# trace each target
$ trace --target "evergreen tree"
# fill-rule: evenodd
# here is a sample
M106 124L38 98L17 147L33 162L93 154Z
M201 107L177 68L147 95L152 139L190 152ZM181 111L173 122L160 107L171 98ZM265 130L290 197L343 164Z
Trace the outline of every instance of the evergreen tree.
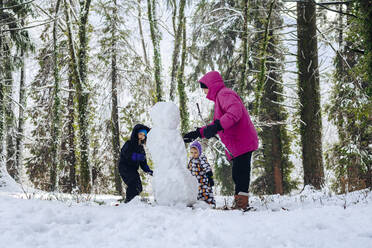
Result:
M316 6L313 1L297 2L297 32L298 46L297 55L299 75L298 82L298 93L300 100L300 107L301 125L300 129L302 149L302 157L304 172L304 184L313 186L319 190L324 184L324 175L322 151L322 125L321 116L319 78L318 51L316 25Z
M256 92L257 96L262 96L255 103L258 108L259 122L263 126L259 128L259 135L262 144L261 148L256 152L253 170L258 176L256 180L252 183L252 188L254 192L262 194L281 194L288 193L297 186L298 182L292 179L290 175L294 167L293 163L289 160L291 140L287 132L287 124L286 126L287 115L286 111L281 104L284 100L283 93L283 82L282 78L284 57L283 48L280 42L279 27L283 26L283 22L279 10L282 6L275 1L261 1L254 7L257 9L253 18L256 30L265 30L265 32L258 32L254 40L262 41L257 44L252 46L252 53L259 59L255 59L254 66L256 71L258 71ZM265 82L258 82L261 80ZM262 88L262 92L259 92Z
M6 166L11 176L18 180L19 180L19 169L16 162L16 146L15 144L16 124L14 112L13 93L13 71L21 66L19 55L22 51L32 50L32 45L27 31L22 26L22 21L31 11L29 2L22 0L14 0L5 2L1 0L0 3L0 55L1 59L0 64L0 100L1 104L0 115L0 160L5 155ZM6 154L3 153L3 146L5 139L6 137Z
M48 43L46 47L41 49L39 53L38 58L40 69L34 80L31 82L30 89L30 97L34 107L28 109L27 111L30 118L30 122L33 127L31 131L31 136L34 137L33 142L26 145L30 155L26 158L25 163L26 171L29 177L29 180L33 183L36 188L48 191L51 189L50 184L50 169L49 167L51 163L50 150L50 139L51 133L50 126L52 121L51 117L53 101L51 88L49 86L48 88L49 82L53 82L53 62L52 57L47 55L52 53L52 50L48 49ZM45 34L46 39L51 40L47 36L48 30L47 28Z
M91 169L89 163L89 114L88 110L90 101L89 102L90 89L88 81L88 20L91 4L91 0L81 0L79 3L79 7L78 38L78 45L76 48L73 33L73 27L70 12L73 7L70 3L64 0L67 28L68 48L70 56L73 79L76 93L77 111L77 117L79 140L78 138L79 150L77 160L79 167L79 186L81 192L88 193L91 191Z
M371 161L372 154L371 149L367 146L372 138L371 119L371 85L368 81L368 58L368 31L368 16L361 0L347 5L346 13L355 15L357 17L340 15L338 29L339 27L339 48L335 61L334 84L332 92L331 102L327 106L327 110L329 114L329 120L337 126L338 132L338 142L334 144L326 155L327 167L335 172L336 180L332 183L335 191L343 193L361 189L372 186L372 174ZM342 6L339 12L344 12Z
M66 92L61 92L61 88L69 88L63 86L67 82L61 80L61 71L68 70L68 66L66 43L61 32L56 32L62 25L54 20L53 25L46 25L40 36L42 40L42 45L37 58L40 68L37 75L31 83L30 87L31 107L27 109L27 114L30 118L32 128L30 134L34 137L33 142L29 142L26 146L30 154L25 161L25 166L30 180L36 188L48 191L60 190L64 192L70 192L67 188L64 178L65 168L63 166L64 162L63 157L65 145L61 139L64 135L64 131L60 125L66 115L67 96ZM55 1L49 9L50 13L46 11L44 14L52 16L56 16L61 8L62 1Z
M241 75L239 65L241 59L240 48L240 34L239 30L243 30L243 24L240 13L242 13L241 6L238 1L229 1L222 0L218 1L202 1L198 3L192 19L192 45L190 53L194 59L193 72L189 77L190 85L198 85L194 83L200 78L200 76L210 70L219 70L225 81L226 86L238 90ZM218 144L214 146L215 140L208 140L208 147L216 147L211 149L216 159L216 165L214 168L217 180L221 187L223 194L234 194L234 185L231 175L231 164L224 159L224 148ZM208 120L211 121L213 115L211 115ZM208 122L203 121L202 125ZM244 100L245 96L241 96Z
M110 89L111 101L111 136L112 144L110 147L112 155L112 168L114 172L115 185L117 193L122 194L122 185L120 176L118 170L118 166L120 155L120 138L118 100L118 91L120 84L121 78L125 77L121 72L124 66L126 68L124 61L129 59L130 48L124 48L129 45L126 43L130 32L126 27L124 18L120 17L132 6L128 3L124 5L119 4L115 1L109 3L102 1L97 7L97 12L104 17L104 29L99 31L103 33L102 39L100 41L102 51L99 55L98 58L104 62L105 66L103 77L106 73L108 67L110 67L111 75L111 85ZM118 49L119 47L123 47L123 49ZM105 54L104 51L110 51Z

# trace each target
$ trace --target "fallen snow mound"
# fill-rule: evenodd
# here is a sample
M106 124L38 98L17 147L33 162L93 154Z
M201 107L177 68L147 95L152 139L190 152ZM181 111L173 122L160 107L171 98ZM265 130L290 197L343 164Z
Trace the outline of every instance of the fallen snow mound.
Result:
M289 196L284 196L251 197L251 204L258 208L257 212L223 211L199 208L193 209L185 207L153 206L142 202L138 199L134 199L130 204L122 204L117 207L108 205L111 200L104 196L91 198L103 206L95 203L73 204L56 201L49 201L16 199L0 191L0 243L8 247L34 248L71 247L87 248L96 247L114 248L121 247L172 248L191 247L195 248L258 247L275 247L282 248L286 247L305 248L315 247L328 248L347 248L351 247L370 248L372 241L372 195L370 191L365 190L344 195L333 195L326 191L322 192L307 189L300 194ZM217 197L217 205L221 206L224 201L224 197ZM289 211L280 208L272 212L274 206L286 206ZM18 197L24 196L20 193Z

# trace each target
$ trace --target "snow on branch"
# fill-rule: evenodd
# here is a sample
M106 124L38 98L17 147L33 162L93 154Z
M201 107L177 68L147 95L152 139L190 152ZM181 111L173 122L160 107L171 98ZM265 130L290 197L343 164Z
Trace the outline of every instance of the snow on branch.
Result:
M1 31L4 32L19 31L33 28L45 25L55 21L55 20L59 18L55 18L55 19L50 20L46 22L41 23L36 25L26 26L27 27L13 28Z
M35 1L36 0L31 0L28 2L22 3L15 5L7 7L0 8L0 11L11 9L18 8L18 7L26 5L31 3Z

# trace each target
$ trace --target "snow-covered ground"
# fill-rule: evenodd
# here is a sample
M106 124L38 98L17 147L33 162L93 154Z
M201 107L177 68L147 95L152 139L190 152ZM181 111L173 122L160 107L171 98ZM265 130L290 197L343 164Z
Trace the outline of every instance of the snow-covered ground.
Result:
M228 211L216 210L200 207L193 209L185 207L171 207L152 205L142 202L136 198L131 203L114 206L115 196L94 196L86 202L76 203L76 198L65 195L55 195L37 192L27 199L23 192L10 192L5 188L0 188L0 247L8 248L61 247L90 247L127 247L188 247L202 248L209 247L277 247L323 247L338 248L343 247L368 248L372 247L372 193L368 191L361 191L339 196L333 195L327 192L315 192L308 188L300 194L289 196L250 197L251 205L258 209L254 212ZM226 200L222 197L217 197L219 207ZM57 198L61 200L40 200L40 198L47 199Z

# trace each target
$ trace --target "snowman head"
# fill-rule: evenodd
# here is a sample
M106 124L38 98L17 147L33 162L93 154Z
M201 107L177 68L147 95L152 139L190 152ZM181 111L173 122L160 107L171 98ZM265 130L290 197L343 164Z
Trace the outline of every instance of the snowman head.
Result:
M151 118L153 123L153 126L156 127L166 129L177 129L180 123L180 115L178 107L173 103L171 102L158 102L151 108L150 113Z

